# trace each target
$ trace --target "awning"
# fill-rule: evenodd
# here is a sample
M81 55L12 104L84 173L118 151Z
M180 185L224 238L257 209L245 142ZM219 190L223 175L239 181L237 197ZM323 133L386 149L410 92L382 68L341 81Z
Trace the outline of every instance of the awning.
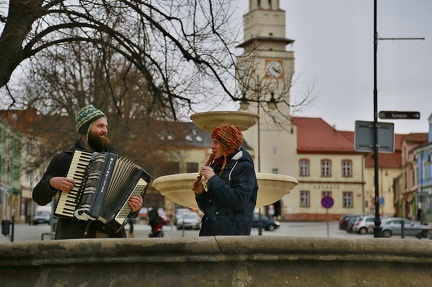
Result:
M17 196L21 194L21 191L14 188L11 188L7 189L7 192L8 194Z

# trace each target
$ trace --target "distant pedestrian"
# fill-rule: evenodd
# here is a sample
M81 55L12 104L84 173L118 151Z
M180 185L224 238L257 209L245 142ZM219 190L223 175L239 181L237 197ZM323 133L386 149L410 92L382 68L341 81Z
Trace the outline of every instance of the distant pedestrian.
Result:
M131 218L133 219L130 219L129 224L129 230L128 237L130 238L134 238L134 224L135 218Z

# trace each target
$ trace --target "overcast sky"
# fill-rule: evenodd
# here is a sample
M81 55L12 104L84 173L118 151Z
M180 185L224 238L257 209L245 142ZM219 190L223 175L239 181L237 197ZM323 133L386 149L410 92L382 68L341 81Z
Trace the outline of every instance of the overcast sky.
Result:
M300 84L292 92L292 98L299 97L306 90L301 86L314 84L313 92L317 98L314 104L294 116L319 117L331 125L335 125L338 130L354 130L356 120L373 121L374 55L374 0L281 0L281 8L286 11L286 37L295 40L294 44L286 49L294 51L296 75ZM428 132L428 118L432 112L432 0L378 0L377 16L377 30L380 38L425 38L425 40L380 40L378 44L377 63L378 111L417 111L421 113L421 120L377 120L395 123L395 133Z

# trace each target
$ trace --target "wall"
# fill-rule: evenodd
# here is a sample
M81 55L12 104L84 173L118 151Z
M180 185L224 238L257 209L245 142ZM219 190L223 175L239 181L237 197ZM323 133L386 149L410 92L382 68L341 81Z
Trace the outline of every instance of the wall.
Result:
M429 286L432 275L432 240L375 239L350 239L275 237L222 237L190 238L76 240L11 243L0 244L0 281L3 286L173 286L179 287L189 286Z

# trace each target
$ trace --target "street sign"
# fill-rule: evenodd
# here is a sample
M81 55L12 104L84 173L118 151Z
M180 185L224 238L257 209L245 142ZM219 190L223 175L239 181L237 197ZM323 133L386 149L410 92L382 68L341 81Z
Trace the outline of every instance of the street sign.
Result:
M370 152L374 151L374 122L362 121L355 121L355 145L354 149L357 151ZM378 152L387 153L394 153L394 123L377 122L378 134Z
M332 197L330 196L324 196L321 201L321 203L323 207L328 209L332 207L334 203L334 201Z
M420 112L412 111L380 111L378 115L380 119L416 119L416 120L420 119Z

